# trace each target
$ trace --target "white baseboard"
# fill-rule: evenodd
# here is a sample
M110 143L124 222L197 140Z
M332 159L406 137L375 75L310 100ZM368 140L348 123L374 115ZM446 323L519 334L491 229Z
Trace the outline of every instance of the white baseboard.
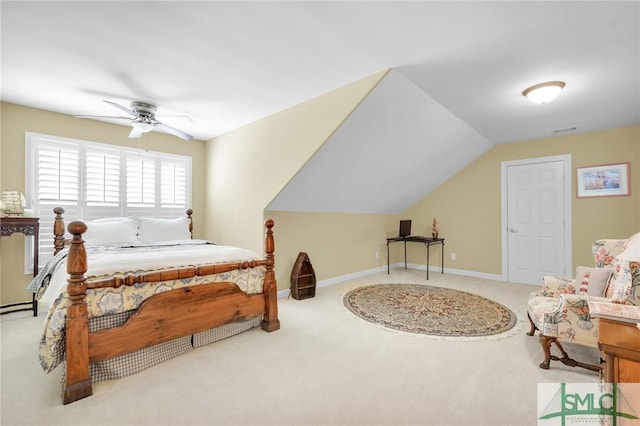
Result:
M386 267L382 266L374 268L319 281L317 282L316 287L317 288L323 287L340 283L367 276L375 273L387 271ZM444 272L453 274L473 277L483 279L502 281L506 280L499 274L491 274L474 271L469 271L444 267ZM407 264L407 268L427 271L427 266L423 264ZM278 290L278 298L280 299L288 297L290 289ZM395 269L404 268L404 262L400 262L389 265L389 269ZM438 266L432 266L428 268L430 273L441 273L442 269Z
M473 271L463 270L444 267L444 273L449 273L457 275L468 276L477 278L484 279L499 281L506 281L501 274L492 274ZM427 270L426 265L422 264L407 264L407 267L412 269ZM429 266L429 272L435 272L440 273L442 270L442 268L438 266ZM398 267L404 267L404 263L400 263Z
M340 276L324 280L321 280L316 283L316 288L324 287L348 281L370 275L387 269L382 266L366 270ZM288 297L291 289L287 289L283 290L278 290L278 297L279 299Z

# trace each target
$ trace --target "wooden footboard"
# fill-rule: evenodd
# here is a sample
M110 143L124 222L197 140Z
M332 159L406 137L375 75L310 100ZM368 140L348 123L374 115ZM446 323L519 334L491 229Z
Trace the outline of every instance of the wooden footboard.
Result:
M86 279L87 258L81 234L87 230L87 225L79 220L69 224L68 231L73 235L67 260L68 284L67 289L70 300L66 321L66 374L63 392L63 403L67 404L92 395L92 383L89 374L89 364L100 361L223 325L262 315L261 329L270 332L280 329L277 308L277 288L274 270L274 256L273 219L266 220L265 256L263 260L194 266L139 273L132 272L114 277L95 279ZM122 326L90 333L86 295L87 289L127 286L138 284L201 276L262 265L266 267L262 294L247 295L235 284L230 282L206 284L176 289L155 295L143 302L137 310ZM57 212L54 228L60 233L63 210Z

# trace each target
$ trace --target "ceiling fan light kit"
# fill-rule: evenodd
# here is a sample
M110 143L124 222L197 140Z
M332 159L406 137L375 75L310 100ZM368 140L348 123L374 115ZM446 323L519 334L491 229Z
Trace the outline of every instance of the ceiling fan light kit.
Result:
M149 132L149 131L153 130L153 124L142 121L135 121L131 124L135 129L143 133Z
M549 102L557 97L566 84L562 81L548 81L531 86L524 90L521 94L532 102L537 104L541 104Z
M146 102L133 101L130 105L130 109L113 102L106 100L103 101L121 110L129 115L129 117L92 116L86 115L76 115L75 118L83 118L100 119L104 118L126 120L130 121L133 128L129 135L129 138L140 138L145 133L155 130L160 130L186 140L191 140L192 136L180 130L162 123L156 119L155 114L158 108L154 105Z

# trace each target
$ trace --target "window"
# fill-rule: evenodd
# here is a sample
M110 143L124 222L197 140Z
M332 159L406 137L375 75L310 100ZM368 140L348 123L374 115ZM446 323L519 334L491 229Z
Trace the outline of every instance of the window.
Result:
M59 206L65 209L65 219L91 220L111 216L179 217L191 206L191 157L148 151L132 148L32 133L26 133L26 198L28 207L33 208L35 215L40 218L40 233L39 252L40 264L44 265L53 255L53 208ZM31 243L29 238L25 248L25 273L30 273L33 264Z

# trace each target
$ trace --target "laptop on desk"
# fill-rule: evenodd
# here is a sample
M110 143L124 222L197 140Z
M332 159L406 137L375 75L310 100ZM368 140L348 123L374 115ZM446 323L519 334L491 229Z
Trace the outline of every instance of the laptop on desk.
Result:
M399 229L399 237L406 238L404 237L409 237L411 234L411 220L400 220Z

